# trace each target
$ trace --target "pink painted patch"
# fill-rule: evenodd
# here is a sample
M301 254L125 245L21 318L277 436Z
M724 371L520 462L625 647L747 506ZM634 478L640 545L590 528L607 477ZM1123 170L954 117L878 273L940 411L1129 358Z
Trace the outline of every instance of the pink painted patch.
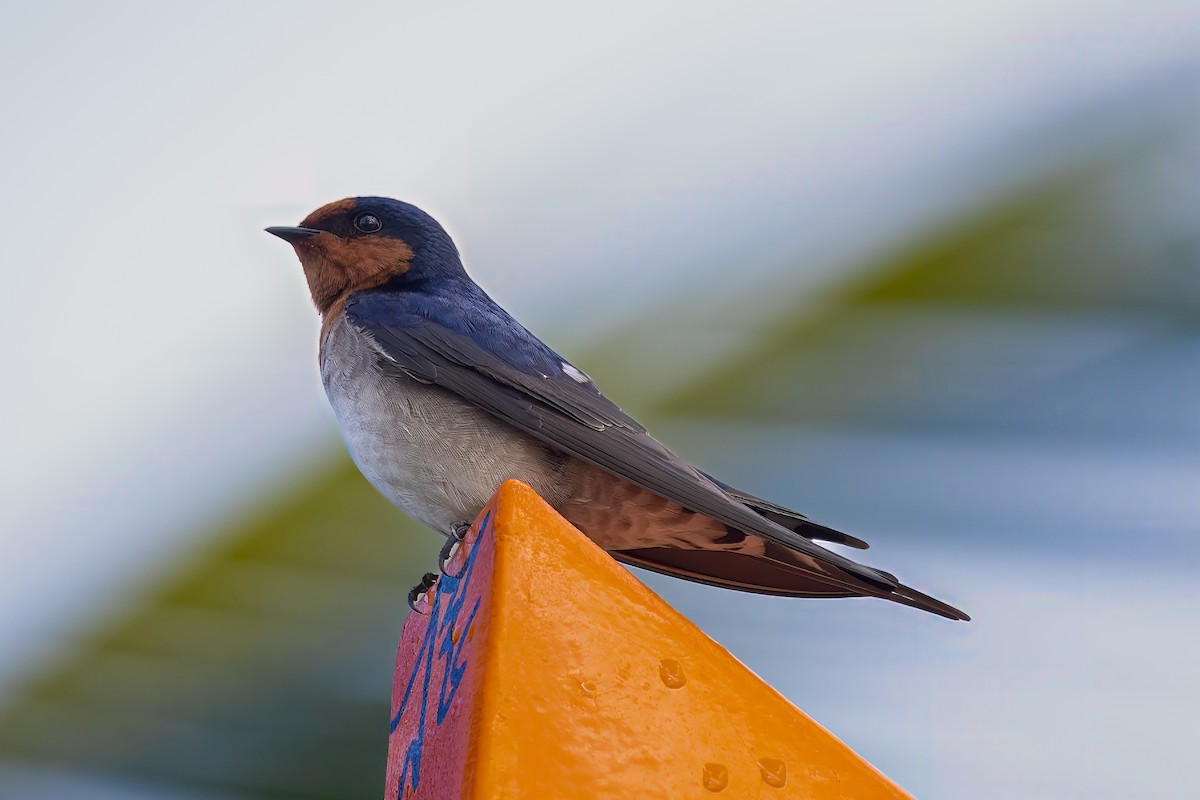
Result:
M398 649L392 697L392 719L384 800L441 800L465 795L466 778L472 759L471 747L482 684L483 648L487 632L486 585L490 582L494 555L494 502L486 507L447 566L447 571L404 622Z

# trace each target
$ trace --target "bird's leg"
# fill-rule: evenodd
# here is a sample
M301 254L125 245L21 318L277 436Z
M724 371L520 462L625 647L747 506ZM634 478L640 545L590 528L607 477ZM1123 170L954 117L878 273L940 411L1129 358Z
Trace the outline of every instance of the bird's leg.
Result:
M409 591L407 599L408 604L411 610L418 613L424 613L419 611L416 605L418 599L421 595L426 593L433 587L437 580L438 576L433 573L426 573L423 577L420 583L415 586Z
M449 534L439 553L438 566L439 572L450 577L458 577L449 575L446 571L446 564L451 557L457 545L462 542L470 528L471 523L467 521L460 521L449 526Z

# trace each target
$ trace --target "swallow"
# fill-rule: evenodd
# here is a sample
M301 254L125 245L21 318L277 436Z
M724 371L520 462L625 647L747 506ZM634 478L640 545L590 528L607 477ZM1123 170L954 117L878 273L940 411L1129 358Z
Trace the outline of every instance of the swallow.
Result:
M864 541L812 521L797 512L727 485L675 455L603 394L590 377L519 324L468 276L453 240L436 220L412 204L381 197L356 197L333 202L314 211L296 227L268 227L266 231L293 245L321 320L318 364L325 391L353 461L374 487L415 520L444 535L454 534L475 518L501 483L514 478L529 484L568 521L621 562L692 581L750 592L793 597L877 597L957 620L970 619L964 612L900 583L893 575L847 558L817 542L867 549Z

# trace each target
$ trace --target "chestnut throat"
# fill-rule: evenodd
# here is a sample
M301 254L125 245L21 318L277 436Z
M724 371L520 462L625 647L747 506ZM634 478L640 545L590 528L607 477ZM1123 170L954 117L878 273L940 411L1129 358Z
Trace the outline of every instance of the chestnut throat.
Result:
M326 318L336 306L340 308L349 294L377 287L406 273L411 265L414 255L410 245L399 239L382 237L346 239L327 232L322 232L296 247L314 304L321 315Z

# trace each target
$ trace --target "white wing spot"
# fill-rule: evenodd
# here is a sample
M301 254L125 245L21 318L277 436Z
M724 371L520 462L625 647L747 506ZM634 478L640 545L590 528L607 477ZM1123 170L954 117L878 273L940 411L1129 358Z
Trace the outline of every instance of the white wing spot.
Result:
M355 327L355 329L366 341L372 350L389 361L396 362L396 360L384 347L379 344L373 334L363 329Z
M579 383L587 383L591 380L587 375L569 363L563 362L562 367L564 373Z

